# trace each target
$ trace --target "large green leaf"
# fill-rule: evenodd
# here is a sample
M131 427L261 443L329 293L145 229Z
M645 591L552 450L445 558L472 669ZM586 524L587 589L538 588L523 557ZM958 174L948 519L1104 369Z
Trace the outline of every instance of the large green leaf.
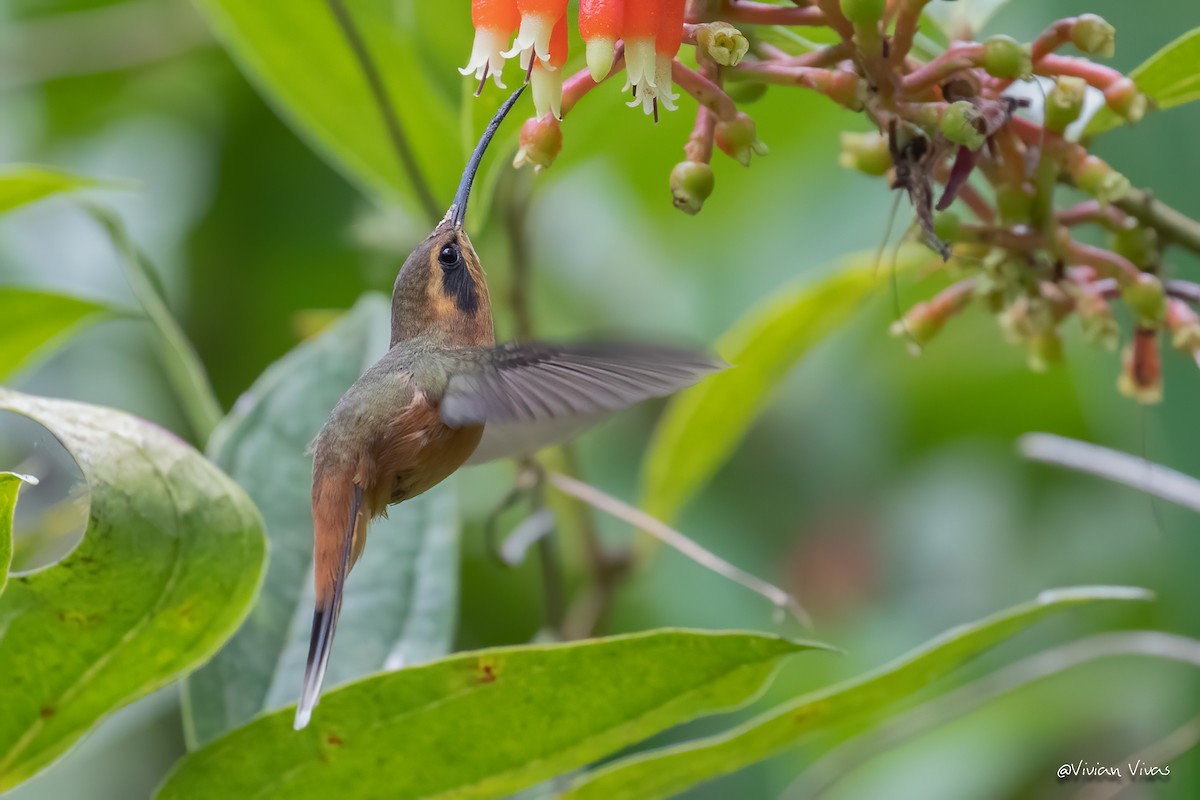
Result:
M96 181L50 168L27 165L6 166L0 173L0 214L54 194L97 185Z
M103 306L89 300L43 291L12 287L0 287L0 381L7 379L48 343L103 311Z
M33 480L28 476L10 472L0 472L0 594L2 594L7 581L8 573L11 566L13 551L13 516L18 493L22 484Z
M369 295L318 338L299 346L265 372L217 429L209 446L210 456L250 494L264 515L274 557L253 615L211 663L187 678L185 694L189 740L200 745L246 722L265 709L275 709L296 701L303 676L313 601L312 578L311 459L305 451L344 390L388 348L390 308L383 296ZM452 479L392 510L390 517L374 523L366 554L350 578L327 682L330 686L382 670L389 664L422 662L446 654L452 641L457 591L457 507Z
M263 94L310 143L362 185L392 197L413 199L413 186L402 171L364 77L326 0L196 0L219 38ZM448 203L465 158L458 126L458 88L461 84L449 63L438 64L423 43L431 35L416 24L417 9L388 0L347 0L346 5L362 33L400 115L402 128L435 197ZM444 69L456 91L451 94L437 85L431 72ZM470 35L469 20L462 16L462 55L465 59ZM443 20L459 19L440 11Z
M1129 76L1141 91L1150 98L1158 109L1166 109L1200 99L1200 28L1195 28L1179 37L1156 53L1132 71ZM1086 127L1085 134L1092 135L1124 124L1126 120L1106 107L1099 110Z
M441 661L363 680L327 694L308 728L293 732L291 710L273 713L227 735L185 759L159 792L159 800L248 797L329 798L496 798L586 764L682 721L741 705L757 695L784 656L814 646L758 634L667 630L559 645L530 645L459 654Z
M982 620L951 629L924 646L868 674L792 700L724 734L623 759L586 776L562 797L572 800L650 800L672 796L690 787L742 768L770 756L810 734L876 711L911 695L1050 614L1079 605L1105 601L1149 600L1153 596L1143 590L1120 587L1084 587L1043 592L1038 598Z
M780 291L742 317L716 344L718 353L733 366L675 397L658 426L643 461L643 505L650 514L668 521L716 473L770 399L774 387L807 352L846 322L879 282L875 267L876 253L851 256L826 278L815 283L803 283ZM934 255L918 245L907 245L897 255L896 268L904 271L932 261Z
M67 447L84 473L91 495L89 526L79 547L54 566L9 580L0 605L0 792L13 786L50 764L108 713L178 678L210 657L241 622L251 606L264 570L265 546L261 520L251 501L233 482L195 450L165 430L121 412L78 403L38 398L0 389L0 409L17 412L44 426Z

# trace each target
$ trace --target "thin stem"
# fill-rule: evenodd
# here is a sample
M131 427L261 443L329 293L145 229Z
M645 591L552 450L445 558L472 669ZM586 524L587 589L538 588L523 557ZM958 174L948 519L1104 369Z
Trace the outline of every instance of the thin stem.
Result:
M547 479L551 486L644 531L706 568L765 597L779 609L786 611L807 628L812 628L811 619L795 599L785 591L731 564L656 518L588 484L560 473L549 473Z
M687 67L677 60L672 62L672 78L675 84L692 96L698 103L709 108L721 120L732 120L738 113L736 105L726 92L715 83L694 70Z
M145 316L158 332L155 343L164 369L198 444L203 447L224 414L198 355L168 308L156 285L154 268L132 240L119 217L106 208L86 202L83 206L108 234L119 256L126 279Z
M689 18L688 22L696 23L719 19L724 22L769 25L800 26L824 26L829 24L824 13L817 7L796 7L782 6L748 0L732 0L714 18L704 17Z
M1114 203L1118 208L1156 230L1166 242L1183 247L1200 255L1200 222L1192 219L1182 213L1154 198L1148 190L1132 189L1122 198Z
M342 0L326 0L357 60L375 101L398 159L416 194L418 201L431 224L437 224L443 214L422 172L402 127L400 117L387 91L383 78L370 54L366 43Z

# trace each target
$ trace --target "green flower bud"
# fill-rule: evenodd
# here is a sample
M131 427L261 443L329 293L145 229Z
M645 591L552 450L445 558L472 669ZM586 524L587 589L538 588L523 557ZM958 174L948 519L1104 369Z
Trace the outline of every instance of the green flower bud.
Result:
M961 221L958 215L953 212L947 211L935 213L933 224L935 234L942 240L953 242L957 240L961 232Z
M737 81L728 83L724 87L727 93L738 105L742 105L755 102L762 98L767 93L768 85L764 83L752 81Z
M1136 123L1143 118L1148 107L1148 98L1139 91L1135 83L1130 78L1122 77L1104 90L1106 105L1113 111L1131 122Z
M1189 355L1200 355L1200 316L1184 301L1172 298L1168 300L1168 308L1166 321L1168 330L1172 333L1172 346Z
M1122 297L1136 317L1140 326L1150 328L1157 327L1166 317L1166 296L1162 282L1152 274L1143 272L1139 274L1138 279L1123 288Z
M984 42L984 68L991 76L1008 79L1018 79L1032 75L1032 64L1030 48L1005 35L995 35Z
M1063 362L1063 352L1061 338L1057 330L1052 329L1027 339L1027 363L1030 370L1039 373L1046 372L1050 365Z
M1098 15L1092 14L1084 14L1079 17L1071 30L1071 42L1081 51L1090 55L1096 55L1106 58L1113 57L1115 50L1115 30L1112 25Z
M1140 268L1144 269L1156 266L1159 259L1159 246L1157 233L1154 229L1138 225L1128 228L1124 228L1114 231L1111 236L1111 249L1131 261Z
M749 42L739 29L725 22L712 22L697 26L696 38L699 48L706 53L719 65L732 67L738 65L749 50Z
M1022 186L1016 186L1009 184L1003 184L996 189L996 196L997 208L1003 222L1015 224L1028 224L1032 217L1034 197L1031 191Z
M943 113L939 125L942 134L949 140L973 150L978 150L984 143L986 139L984 132L986 124L980 111L968 101L958 101L949 105Z
M701 162L686 161L675 165L670 176L670 185L675 207L690 215L700 212L704 202L713 192L715 180L713 172L709 164Z
M1089 155L1071 166L1071 175L1079 189L1105 204L1121 199L1131 190L1131 183L1127 178L1098 157Z
M882 18L886 5L886 0L840 0L841 10L848 20L855 25L869 25L878 23Z
M744 166L749 166L752 155L764 156L769 152L767 146L757 138L755 122L749 116L739 111L733 119L718 121L715 130L715 142L721 150Z
M1047 96L1045 110L1045 127L1052 132L1062 134L1069 125L1077 120L1082 110L1087 86L1085 79L1071 76L1059 76L1054 86Z
M877 176L885 175L893 165L886 137L877 131L867 133L842 132L841 137L842 150L839 159L840 166L850 169L856 169L868 175Z

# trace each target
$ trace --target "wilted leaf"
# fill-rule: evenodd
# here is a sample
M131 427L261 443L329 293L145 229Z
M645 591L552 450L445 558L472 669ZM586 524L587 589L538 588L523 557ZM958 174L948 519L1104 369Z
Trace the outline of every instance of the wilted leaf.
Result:
M0 381L7 379L49 342L105 310L103 306L88 300L44 291L11 287L0 287Z
M0 214L54 194L97 185L96 181L50 168L27 165L17 165L4 168L0 173Z
M826 279L781 290L742 317L716 344L717 351L732 367L679 394L671 403L658 426L643 461L643 503L649 514L669 521L713 475L737 445L770 398L774 387L807 352L846 322L880 281L876 275L874 252L851 257ZM896 269L906 270L931 261L935 256L921 246L905 246L897 256Z
M929 643L868 674L792 700L724 734L623 759L590 774L562 796L571 800L650 800L672 796L692 786L735 771L774 754L811 733L850 721L908 697L1046 616L1073 606L1098 602L1148 600L1153 596L1144 590L1121 587L1082 587L1044 592L1036 599L974 623L953 628Z
M390 308L383 296L367 296L318 338L304 343L269 368L216 430L209 448L211 457L251 495L264 516L273 554L270 567L253 614L219 654L186 681L185 704L189 740L197 746L245 723L265 709L275 709L297 700L307 653L313 598L312 575L311 458L305 451L343 392L388 348ZM453 479L391 510L390 518L374 522L365 555L349 579L327 682L328 687L381 670L390 664L417 663L446 654L452 641L456 606L458 521Z
M659 631L568 644L519 646L459 654L438 662L366 679L325 695L308 729L293 731L291 710L273 713L225 736L186 758L159 791L159 800L250 797L327 798L487 798L500 797L588 763L680 722L741 705L756 696L784 656L814 646L756 634L689 631Z
M1166 109L1200 99L1200 28L1195 28L1181 36L1160 50L1128 74L1141 91L1150 98L1157 109ZM1092 135L1124 124L1127 120L1106 107L1099 110L1087 125L1084 135Z
M250 607L263 572L265 549L261 520L247 496L209 461L169 432L121 412L78 403L38 398L0 389L0 409L17 412L41 424L62 441L81 467L90 489L91 503L87 532L78 547L55 566L8 580L0 605L0 792L12 787L51 763L108 713L170 682L209 658L240 623Z
M327 0L196 0L217 35L258 88L303 137L359 183L378 193L414 199L413 186L401 169L369 87L331 11ZM346 4L362 33L401 118L401 126L436 198L448 205L465 156L458 132L457 93L450 95L436 87L421 39L429 35L416 26L414 13L389 0L355 0ZM452 73L455 89L461 84Z
M18 493L22 484L30 480L29 476L8 472L0 472L0 595L3 592L11 565L13 552L13 515Z

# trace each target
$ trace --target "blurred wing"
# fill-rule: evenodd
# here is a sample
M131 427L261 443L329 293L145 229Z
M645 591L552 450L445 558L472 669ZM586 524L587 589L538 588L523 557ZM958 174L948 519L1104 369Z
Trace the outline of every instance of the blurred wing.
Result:
M528 453L576 435L611 413L650 398L664 396L698 381L704 375L720 368L719 362L709 356L685 349L627 343L554 345L538 344L507 344L490 351L450 378L439 412L450 427L484 424L483 439L468 464Z

